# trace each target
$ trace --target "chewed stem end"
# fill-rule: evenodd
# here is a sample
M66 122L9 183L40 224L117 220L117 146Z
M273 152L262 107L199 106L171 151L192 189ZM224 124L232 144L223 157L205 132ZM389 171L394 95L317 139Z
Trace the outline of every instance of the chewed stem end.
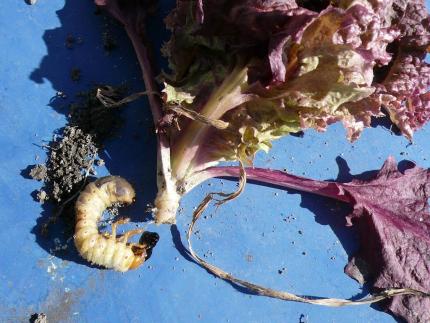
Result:
M176 191L170 192L164 190L158 192L155 202L154 214L155 218L155 224L176 224L176 215L179 205L180 195Z

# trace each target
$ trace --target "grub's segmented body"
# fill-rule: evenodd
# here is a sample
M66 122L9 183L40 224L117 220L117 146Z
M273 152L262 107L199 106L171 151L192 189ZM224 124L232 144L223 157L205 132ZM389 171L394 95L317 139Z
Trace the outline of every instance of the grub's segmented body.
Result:
M127 181L120 177L116 176L107 176L87 185L80 195L75 205L76 213L76 223L74 240L77 248L81 256L92 263L122 272L136 268L143 263L158 240L158 235L155 233L149 233L154 235L151 244L129 243L126 241L133 235L143 233L142 229L131 230L118 238L116 236L116 225L127 222L127 220L121 220L112 224L112 234L100 234L98 228L97 224L104 210L108 207L115 203L128 204L132 203L135 197L135 192L133 188Z

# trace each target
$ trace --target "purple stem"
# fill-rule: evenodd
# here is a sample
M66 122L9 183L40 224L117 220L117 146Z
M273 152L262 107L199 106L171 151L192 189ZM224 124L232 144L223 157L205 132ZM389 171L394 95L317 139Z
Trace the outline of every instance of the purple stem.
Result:
M148 48L146 44L143 25L145 16L138 12L132 11L128 11L120 6L120 1L116 0L95 0L96 4L103 7L114 17L123 24L126 31L133 45L141 69L146 91L148 92L148 99L154 123L156 129L164 115L164 112L160 95L154 76ZM157 181L158 191L157 200L159 193L163 197L171 195L177 197L176 184L172 177L170 155L170 138L165 132L159 131L157 133ZM161 211L161 213L166 213L168 216L173 212L167 207L167 212ZM146 6L143 2L139 5ZM121 4L127 5L126 1Z
M148 98L151 111L153 116L154 123L156 126L164 114L160 98L157 94L154 94L159 92L156 84L154 80L154 76L151 62L149 58L149 51L145 43L144 35L142 30L139 30L139 24L135 20L130 18L130 13L124 12L122 10L119 5L119 1L115 0L95 0L95 4L105 9L115 18L124 25L124 27L131 41L138 59L141 69L146 91L148 91ZM132 12L131 16L135 15ZM136 17L139 18L139 17L136 13Z
M344 202L351 203L351 198L347 195L343 194L340 184L334 182L330 182L314 180L289 174L283 171L259 168L251 168L246 168L247 178L262 183L275 185L291 189L308 192L338 200ZM240 167L221 166L219 167L210 167L199 173L198 174L199 180L204 180L215 177L235 178L239 178L240 174Z
M138 59L142 72L142 74L146 90L148 93L148 99L150 107L153 117L154 124L157 125L160 120L163 116L163 113L161 101L159 95L154 94L159 92L154 80L154 76L151 62L150 61L148 48L144 44L143 40L139 37L134 28L126 25L125 29L131 41Z
M125 29L128 35L131 40L141 68L146 90L148 93L148 99L155 127L156 127L164 114L162 108L161 100L159 96L154 94L159 92L154 80L152 65L149 58L149 52L143 41L136 32L134 28L128 25L125 25ZM171 181L170 152L170 144L169 139L166 134L162 132L157 132L158 150L158 160L157 181L160 185L161 181L165 183Z

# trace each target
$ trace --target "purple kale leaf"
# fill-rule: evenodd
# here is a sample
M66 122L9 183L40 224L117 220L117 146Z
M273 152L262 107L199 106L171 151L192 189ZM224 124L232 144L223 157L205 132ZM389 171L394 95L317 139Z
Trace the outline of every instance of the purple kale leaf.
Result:
M378 34L374 43L384 44L387 36L392 39L386 48L388 53L392 56L391 62L380 60L381 64L377 65L374 70L375 76L372 84L376 90L371 96L353 104L363 110L374 110L382 106L388 113L391 120L408 139L412 139L414 131L422 127L430 118L430 94L428 90L430 86L430 66L425 60L430 42L430 21L428 12L422 0L404 1L395 0L390 1L392 8L381 6L377 8L382 24L388 24L389 28L382 28L383 32ZM385 47L373 46L373 51L377 50L381 53L385 52ZM369 124L370 119L361 118L365 125ZM377 48L383 48L382 52Z
M355 210L348 218L349 223L357 227L360 234L360 249L347 266L345 270L348 275L362 283L366 281L372 284L373 292L395 287L400 288L406 287L426 292L430 292L430 215L428 201L430 194L430 171L415 166L402 173L397 169L397 165L393 158L389 158L385 163L375 179L367 182L355 180L347 184L339 184L346 195L350 196ZM410 322L430 322L430 298L414 296L397 296L383 304L385 309Z

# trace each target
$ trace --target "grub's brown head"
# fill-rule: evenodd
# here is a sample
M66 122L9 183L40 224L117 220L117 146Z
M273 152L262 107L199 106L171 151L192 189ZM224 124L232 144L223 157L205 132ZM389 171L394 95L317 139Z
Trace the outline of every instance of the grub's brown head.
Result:
M158 242L159 238L159 234L152 232L144 232L141 237L138 244L133 245L132 248L135 257L133 261L130 265L129 269L136 269L141 265L148 259L149 259L152 254L152 250Z

